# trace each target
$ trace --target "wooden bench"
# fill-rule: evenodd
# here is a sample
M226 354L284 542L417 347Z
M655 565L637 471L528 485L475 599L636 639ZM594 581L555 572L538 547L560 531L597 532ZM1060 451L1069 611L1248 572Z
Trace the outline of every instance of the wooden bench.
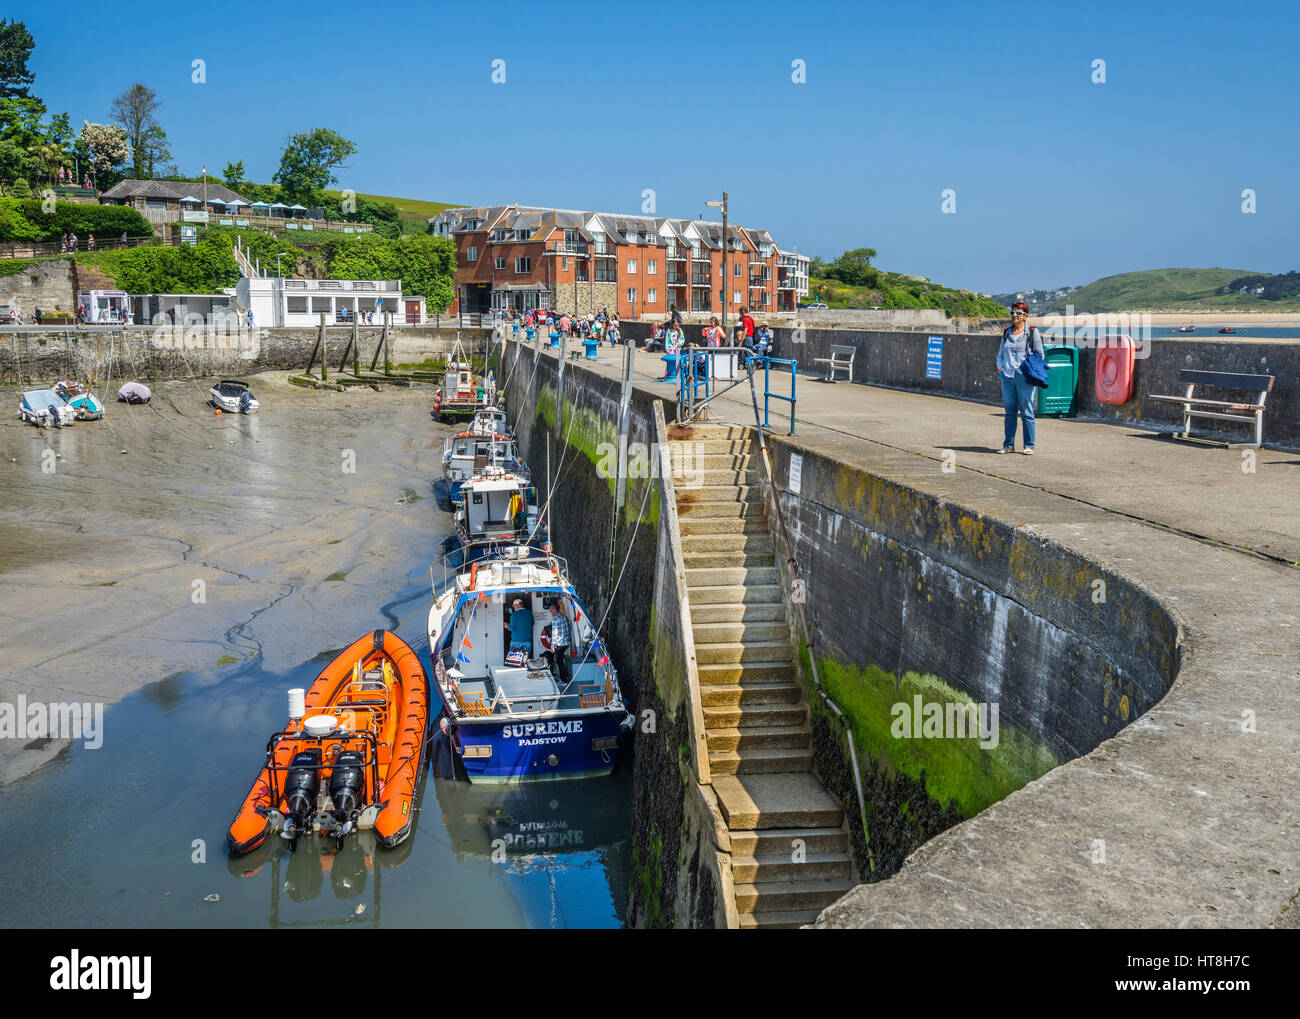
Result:
M838 370L843 370L847 373L846 378L852 382L852 367L856 352L856 347L844 345L830 345L831 358L816 358L814 363L823 363L827 365L826 374L826 381L833 382L838 381L834 375Z
M1191 421L1194 417L1254 423L1254 442L1225 443L1227 448L1259 448L1262 443L1262 418L1267 397L1274 383L1275 376L1186 369L1179 372L1179 381L1187 386L1184 395L1150 395L1152 400L1183 406L1184 422L1182 432L1176 434L1177 438L1190 438ZM1236 402L1194 396L1197 385L1255 393L1255 402Z

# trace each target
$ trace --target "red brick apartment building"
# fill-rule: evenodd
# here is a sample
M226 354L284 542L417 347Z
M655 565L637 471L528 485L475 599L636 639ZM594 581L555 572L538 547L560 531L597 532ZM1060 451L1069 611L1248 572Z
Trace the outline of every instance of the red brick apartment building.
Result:
M799 299L807 294L809 257L779 250L767 231L728 225L727 276L723 277L723 240L721 223L506 205L448 209L429 220L429 232L454 239L457 246L456 296L451 313L547 308L584 314L604 308L622 318L653 319L666 317L674 305L681 312L720 313L725 303L729 320L744 306L759 314L794 310Z

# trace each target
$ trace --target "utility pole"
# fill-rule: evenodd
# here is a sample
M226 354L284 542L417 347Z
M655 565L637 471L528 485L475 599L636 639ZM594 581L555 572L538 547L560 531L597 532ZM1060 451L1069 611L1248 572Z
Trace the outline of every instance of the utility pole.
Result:
M206 164L204 164L202 168L203 184L203 210L206 215L208 205L207 196L207 179Z
M727 303L726 290L729 284L728 267L728 193L724 189L721 201L709 201L705 204L710 207L720 207L722 211L722 241L723 245L722 266L722 297L721 326L725 340L727 333Z

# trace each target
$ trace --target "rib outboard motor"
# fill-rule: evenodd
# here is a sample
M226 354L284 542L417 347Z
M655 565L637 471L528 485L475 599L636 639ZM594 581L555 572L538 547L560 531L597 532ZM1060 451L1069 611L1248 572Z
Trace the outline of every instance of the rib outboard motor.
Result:
M364 757L359 751L347 750L339 754L334 764L333 771L329 786L329 793L337 813L342 815L344 819L349 818L363 806L364 784Z
M320 785L319 767L321 762L321 755L318 747L296 753L291 761L285 781L285 799L290 817L290 822L284 835L288 838L295 838L308 828L310 816L314 813Z

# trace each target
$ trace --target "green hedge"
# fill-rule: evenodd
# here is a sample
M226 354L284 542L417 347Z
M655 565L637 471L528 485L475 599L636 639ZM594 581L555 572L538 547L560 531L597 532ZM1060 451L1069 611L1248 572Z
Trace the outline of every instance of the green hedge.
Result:
M137 210L123 206L82 204L63 201L56 202L54 211L47 213L42 210L42 201L35 199L0 199L0 242L17 241L57 241L64 233L75 232L82 243L90 233L95 233L98 241L116 240L124 232L130 237L146 237L152 234L151 225Z

